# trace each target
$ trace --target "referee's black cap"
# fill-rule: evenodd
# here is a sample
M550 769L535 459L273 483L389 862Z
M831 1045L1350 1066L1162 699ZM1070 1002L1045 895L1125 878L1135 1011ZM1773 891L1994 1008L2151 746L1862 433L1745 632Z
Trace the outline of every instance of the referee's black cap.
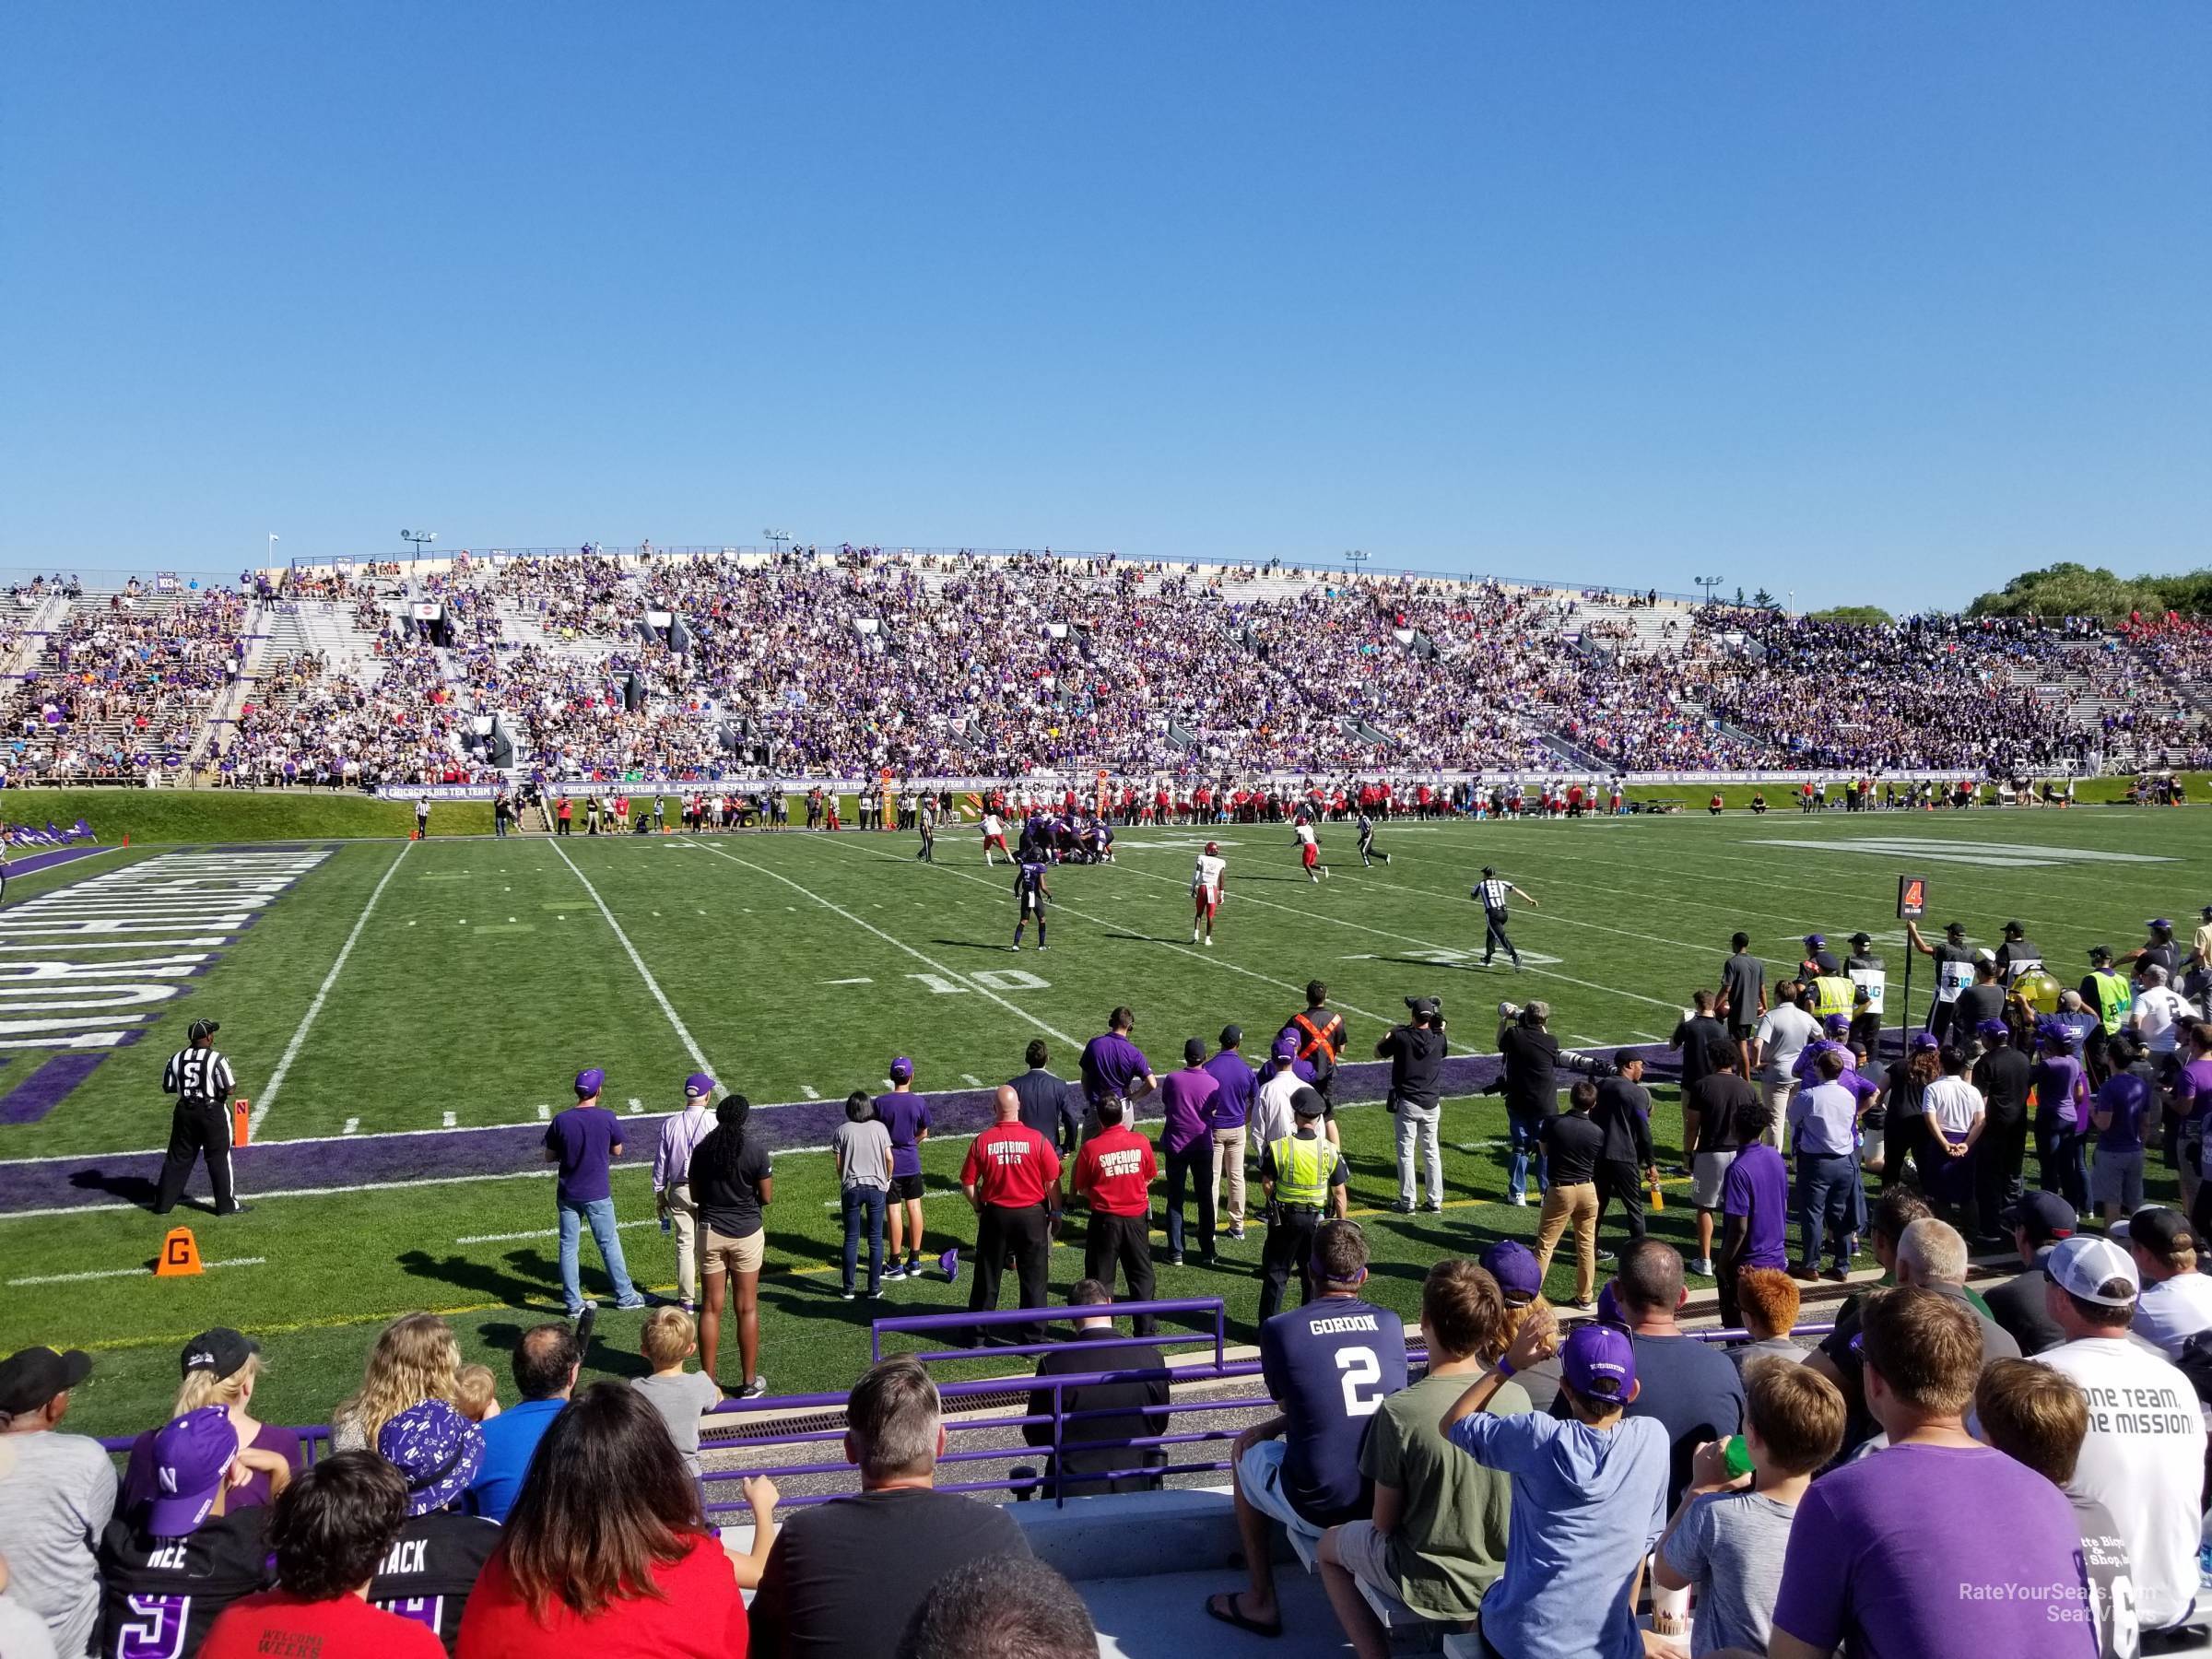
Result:
M212 1037L219 1030L219 1023L211 1019L202 1018L194 1021L188 1029L188 1040L194 1043Z

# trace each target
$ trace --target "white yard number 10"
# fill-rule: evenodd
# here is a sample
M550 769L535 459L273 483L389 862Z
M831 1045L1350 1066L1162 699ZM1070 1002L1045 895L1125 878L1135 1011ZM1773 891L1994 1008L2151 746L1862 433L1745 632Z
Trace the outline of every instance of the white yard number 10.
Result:
M974 971L964 977L972 983L962 983L951 977L935 973L910 973L905 977L924 983L932 993L939 994L967 994L974 985L995 992L1034 991L1050 990L1050 983L1036 975L1018 970Z
M1378 1409L1385 1392L1382 1386L1382 1371L1376 1354L1368 1347L1349 1347L1337 1350L1335 1356L1336 1365L1342 1374L1341 1384L1347 1415L1355 1418L1371 1415Z

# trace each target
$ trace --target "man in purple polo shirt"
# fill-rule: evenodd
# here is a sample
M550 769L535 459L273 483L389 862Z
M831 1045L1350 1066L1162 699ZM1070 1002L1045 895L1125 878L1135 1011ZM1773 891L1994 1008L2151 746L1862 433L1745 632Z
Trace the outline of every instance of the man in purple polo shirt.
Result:
M1241 1029L1232 1024L1222 1029L1218 1052L1206 1063L1206 1069L1220 1086L1206 1112L1212 1147L1211 1190L1217 1219L1227 1215L1227 1236L1233 1241L1244 1238L1247 1124L1259 1083L1255 1074L1240 1052ZM1226 1179L1228 1201L1224 1211L1222 1187Z
M920 1277L924 1185L919 1143L928 1138L932 1120L926 1099L912 1090L913 1061L901 1055L892 1062L888 1071L892 1090L875 1099L873 1111L888 1130L891 1145L891 1182L888 1194L890 1259L883 1276L886 1280Z
M591 1305L582 1295L579 1281L580 1235L588 1223L613 1286L618 1309L641 1309L645 1301L629 1280L616 1222L609 1179L611 1160L625 1151L618 1119L598 1102L606 1073L594 1066L578 1073L574 1080L577 1103L553 1117L543 1139L546 1159L558 1165L557 1196L559 1270L567 1313L573 1320Z
M1131 1039L1135 1017L1132 1009L1120 1006L1111 1012L1108 1031L1091 1039L1082 1051L1079 1065L1086 1099L1094 1105L1104 1098L1121 1098L1130 1102L1132 1109L1124 1115L1124 1122L1134 1125L1135 1119L1135 1103L1159 1086L1147 1058Z
M1780 1152L1764 1138L1773 1121L1773 1107L1762 1094L1740 1105L1735 1124L1739 1149L1723 1179L1721 1192L1724 1234L1715 1268L1723 1324L1733 1326L1741 1322L1735 1296L1736 1274L1750 1266L1786 1269L1790 1172Z
M1171 1074L1159 1085L1165 1114L1159 1147L1166 1174L1167 1231L1171 1264L1181 1266L1184 1261L1183 1200L1186 1184L1195 1186L1198 1207L1200 1254L1209 1264L1215 1260L1215 1203L1211 1177L1212 1140L1208 1113L1222 1087L1205 1065L1206 1046L1201 1039L1192 1036L1183 1046L1184 1067Z

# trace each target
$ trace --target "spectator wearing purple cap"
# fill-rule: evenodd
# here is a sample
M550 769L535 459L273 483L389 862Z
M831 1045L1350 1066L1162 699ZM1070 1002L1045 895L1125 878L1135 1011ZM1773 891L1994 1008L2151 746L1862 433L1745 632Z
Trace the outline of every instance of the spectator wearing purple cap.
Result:
M695 1311L697 1291L697 1213L689 1184L690 1163L698 1147L714 1126L711 1105L717 1081L703 1072L691 1074L684 1082L682 1109L664 1123L653 1166L653 1179L656 1206L664 1230L674 1234L679 1301L685 1312Z
M429 1627L451 1653L456 1644L466 1600L499 1542L501 1529L496 1522L465 1512L462 1499L485 1459L482 1430L446 1401L432 1399L412 1406L384 1425L378 1437L378 1452L406 1478L406 1518L369 1587L371 1604Z
M16 1595L44 1619L60 1653L83 1654L92 1639L100 1606L93 1549L115 1508L117 1482L112 1463L96 1439L56 1431L70 1407L71 1394L90 1373L92 1359L83 1352L39 1347L20 1350L0 1364L0 1443L12 1456L12 1465L0 1475L0 1556L8 1561Z
M215 1619L230 1603L265 1587L268 1508L263 1501L241 1507L234 1482L241 1446L237 1430L220 1406L206 1406L182 1414L148 1437L147 1459L151 1493L143 1502L110 1520L100 1538L101 1654L196 1653Z
M1291 1103L1295 1092L1308 1085L1297 1077L1295 1069L1296 1042L1294 1038L1278 1037L1270 1047L1268 1062L1259 1076L1250 1119L1251 1143L1256 1149L1293 1132L1294 1117Z
M882 1277L888 1281L922 1275L923 1182L920 1146L929 1137L932 1123L927 1099L912 1090L915 1065L910 1057L895 1057L888 1069L889 1091L874 1099L874 1112L890 1135L891 1174L888 1201L889 1264Z
M579 1280L580 1236L587 1223L613 1285L618 1309L637 1309L645 1304L629 1277L617 1226L610 1182L611 1160L625 1152L618 1119L598 1102L606 1074L600 1067L582 1070L575 1077L576 1104L557 1114L547 1127L543 1142L546 1159L558 1165L557 1198L559 1269L567 1313L573 1320L590 1304L582 1294Z
M1504 1303L1504 1318L1478 1355L1485 1363L1493 1363L1506 1352L1524 1324L1532 1317L1551 1317L1551 1309L1542 1294L1543 1271L1532 1249L1517 1239L1498 1240L1486 1249L1478 1263L1499 1284ZM1557 1354L1517 1371L1515 1378L1530 1397L1532 1408L1542 1413L1552 1410L1562 1379Z
M1639 1392L1636 1352L1626 1333L1600 1323L1579 1325L1561 1344L1556 1322L1547 1312L1527 1319L1495 1369L1474 1382L1446 1412L1438 1426L1445 1438L1481 1465L1507 1475L1512 1483L1505 1569L1481 1600L1481 1639L1497 1659L1639 1659L1644 1649L1635 1613L1644 1559L1666 1523L1668 1450L1665 1431L1654 1419L1625 1416ZM1560 1360L1564 1415L1496 1415L1487 1408L1506 1381L1557 1352Z

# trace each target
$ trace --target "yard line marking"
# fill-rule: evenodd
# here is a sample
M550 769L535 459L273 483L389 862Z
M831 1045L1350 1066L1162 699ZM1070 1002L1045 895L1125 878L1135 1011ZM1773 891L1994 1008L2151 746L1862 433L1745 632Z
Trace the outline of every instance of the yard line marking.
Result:
M480 1235L472 1235L456 1238L452 1241L457 1246L558 1237L558 1227ZM659 1224L656 1217L617 1222L618 1230L637 1229Z
M808 1085L801 1084L800 1088L807 1099L818 1100L823 1098L818 1091Z
M963 1081L971 1088L980 1088L983 1087L982 1080L972 1074L960 1074Z
M859 977L832 980L820 982L825 985L831 986L866 985L873 982L872 978Z
M552 849L576 877L599 911L677 1036L699 1068L711 1074L715 1070L693 1038L658 982L597 890L566 853L556 842Z
M627 1102L630 1115L638 1115L642 1114L645 1109L642 1100L633 1097L628 1099Z
M938 973L959 981L962 976L844 908L834 903L788 877L703 842L695 842L719 857L776 880L902 951ZM1082 1042L1054 1028L988 987L974 984L975 992L1059 1041L1079 1048Z
M346 1118L343 1125L342 1134L348 1135L355 1134L359 1128L359 1121L358 1116Z
M1636 1031L1631 1033L1648 1042L1657 1044L1666 1044L1669 1040L1653 1033L1642 1031Z
M276 1101L283 1083L381 897L414 843L405 842L371 896L282 1054L249 1118L249 1135L257 1135Z
M24 1277L6 1280L7 1288L14 1288L82 1282L148 1275L152 1270L143 1266ZM265 1257L251 1257L206 1262L202 1265L208 1269L265 1265Z
M536 1116L541 1121L550 1120L550 1106L547 1103L541 1103L536 1108Z
M1592 1048L1601 1046L1598 1040L1583 1034L1570 1032L1569 1036L1579 1046Z
M1155 941L1178 953L1295 994L1302 994L1303 988L1173 941ZM1396 1022L1336 998L1335 1006L1362 1018L1372 1019L1387 1027ZM1053 908L1100 926L1114 925L1097 916L1057 900ZM947 873L994 890L1004 891L997 884L965 871L947 866ZM876 853L865 846L853 849L857 852L899 863L908 862L889 853ZM1448 1047L1467 1055L1483 1052L1471 1045L1448 1041ZM1182 885L1170 878L1171 885Z
M458 1124L457 1112L449 1110L442 1112L442 1126L449 1128L456 1127Z

